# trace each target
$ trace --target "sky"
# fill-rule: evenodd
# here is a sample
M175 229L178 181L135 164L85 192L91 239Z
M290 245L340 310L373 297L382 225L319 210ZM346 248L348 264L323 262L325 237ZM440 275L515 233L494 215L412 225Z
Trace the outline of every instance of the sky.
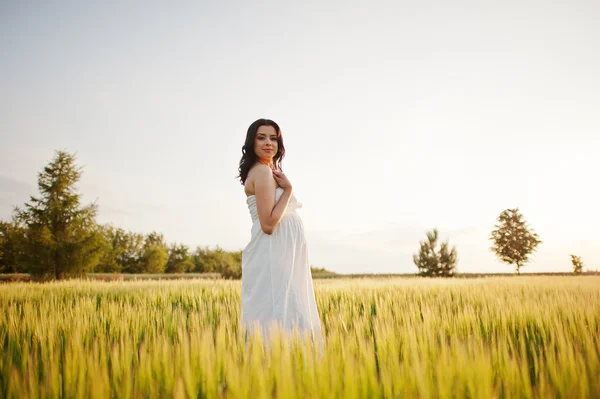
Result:
M282 165L303 208L298 211L304 222L311 264L341 273L415 273L412 256L433 227L458 251L457 272L511 272L515 269L498 261L490 250L490 232L503 209L518 207L543 242L522 272L572 271L569 254L581 255L587 270L600 270L600 189L598 174L600 167L600 2L596 1L437 1L211 2L0 2L0 219L9 219L14 205L21 205L37 192L37 174L59 149L75 153L84 173L78 186L85 204L96 201L99 208L98 221L140 233L162 232L168 242L241 250L250 240L251 219L237 172L247 128L256 118L273 118L281 127L287 153Z

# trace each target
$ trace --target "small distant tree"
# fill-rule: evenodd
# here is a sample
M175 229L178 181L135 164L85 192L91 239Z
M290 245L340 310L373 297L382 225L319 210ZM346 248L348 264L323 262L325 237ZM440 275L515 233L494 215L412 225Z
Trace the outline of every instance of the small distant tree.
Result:
M583 270L584 264L580 256L572 255L571 253L571 260L573 267L573 273L577 275L581 274Z
M490 249L498 256L501 261L511 264L516 265L516 273L520 275L520 268L529 260L529 256L533 253L541 242L538 235L528 226L518 208L504 210L497 219L498 223L495 225L490 238L494 243Z
M324 268L319 268L311 265L310 268L312 277L313 276L329 276L336 275L336 273L332 271L330 271Z
M448 242L442 242L438 251L436 251L439 235L436 228L432 231L427 233L427 240L420 242L420 248L419 253L413 255L413 261L418 268L420 276L429 277L450 277L454 276L457 262L457 253L454 246L450 251Z

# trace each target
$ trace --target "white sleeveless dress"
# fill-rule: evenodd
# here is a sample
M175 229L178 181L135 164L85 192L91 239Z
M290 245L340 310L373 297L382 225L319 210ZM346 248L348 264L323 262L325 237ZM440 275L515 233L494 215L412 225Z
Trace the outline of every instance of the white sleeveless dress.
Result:
M251 332L256 326L260 326L265 340L269 338L270 328L274 325L290 331L296 328L302 333L307 333L315 343L322 344L321 326L314 293L303 223L296 210L302 207L293 194L283 216L271 235L266 234L262 231L258 216L255 195L250 195L246 200L252 220L251 239L242 253L242 288L241 325ZM275 202L278 202L283 192L283 188L277 187L275 194Z

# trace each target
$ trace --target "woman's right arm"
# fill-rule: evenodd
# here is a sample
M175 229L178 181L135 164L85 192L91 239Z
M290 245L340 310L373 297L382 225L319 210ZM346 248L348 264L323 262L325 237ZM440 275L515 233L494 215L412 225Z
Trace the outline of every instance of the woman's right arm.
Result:
M275 193L277 186L272 170L266 165L258 164L255 169L254 182L258 216L261 227L264 233L269 235L273 233L276 227L282 218L288 205L292 192L292 187L286 187L278 202L275 204Z

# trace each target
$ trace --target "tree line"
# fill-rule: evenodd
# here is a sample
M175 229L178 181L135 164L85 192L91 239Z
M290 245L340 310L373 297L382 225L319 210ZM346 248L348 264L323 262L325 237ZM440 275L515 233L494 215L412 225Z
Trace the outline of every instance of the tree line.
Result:
M38 175L39 196L32 196L23 207L15 207L11 221L0 221L0 273L28 273L37 278L58 279L81 276L91 272L136 273L182 273L186 272L205 273L218 273L225 278L241 278L241 251L226 251L218 247L213 249L199 246L192 251L185 245L176 243L168 244L161 233L153 232L145 235L127 231L109 224L103 225L96 223L98 207L95 203L82 206L76 186L82 174L82 169L76 165L75 156L64 151L57 151L54 158Z
M226 251L218 247L214 249L198 246L192 251L185 245L176 243L168 244L161 233L153 232L146 235L96 223L97 204L82 205L76 187L83 170L76 165L75 155L62 151L56 151L55 156L38 175L39 195L30 197L23 207L15 207L11 221L0 221L0 273L30 273L32 277L58 279L81 276L89 272L112 273L219 273L225 278L241 278L242 251ZM490 248L502 261L514 266L518 275L530 256L542 242L537 234L528 226L518 208L504 210L499 216L490 237L494 244ZM429 277L451 277L455 275L458 258L456 247L450 248L448 242L441 242L438 249L439 232L435 229L427 233L427 240L420 242L419 252L413 255L413 261L419 270L418 275ZM580 274L584 266L581 257L571 255L574 274ZM310 268L313 273L332 274L324 269Z
M198 246L192 251L187 245L176 243L167 243L162 233L152 232L146 235L117 228L109 224L97 226L87 239L78 241L74 235L71 241L56 239L45 243L40 242L33 231L29 231L26 226L12 222L0 221L0 273L29 273L36 276L60 279L92 272L101 273L217 273L226 278L241 278L241 251L233 252L224 250L218 246L213 248Z

